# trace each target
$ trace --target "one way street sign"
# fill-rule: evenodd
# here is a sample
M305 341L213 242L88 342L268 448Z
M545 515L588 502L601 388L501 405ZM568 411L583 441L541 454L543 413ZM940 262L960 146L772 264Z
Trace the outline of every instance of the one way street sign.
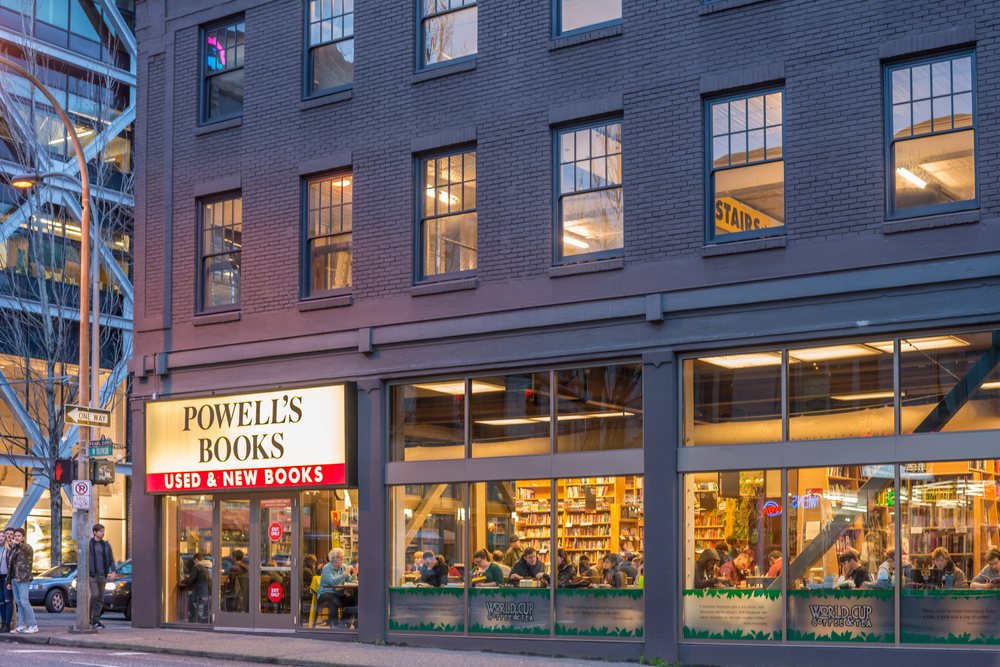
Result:
M110 427L111 415L112 411L69 404L66 407L66 422L70 424L99 427Z

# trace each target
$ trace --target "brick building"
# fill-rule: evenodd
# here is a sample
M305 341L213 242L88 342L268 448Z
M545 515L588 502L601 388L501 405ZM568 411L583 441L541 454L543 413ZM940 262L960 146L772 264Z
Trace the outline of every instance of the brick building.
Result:
M136 517L151 539L135 541L136 594L161 603L134 613L139 625L206 623L219 628L294 630L339 639L637 659L641 655L697 664L841 662L857 640L889 660L941 661L940 641L974 665L991 659L971 638L1000 642L1000 599L986 588L955 593L956 572L986 580L998 536L995 435L998 419L998 204L993 170L996 22L989 3L793 3L785 0L476 2L235 1L217 4L137 2L140 85L134 391L136 462L146 466L146 494L134 500ZM963 620L960 605L980 605L982 623ZM514 576L487 567L495 551Z

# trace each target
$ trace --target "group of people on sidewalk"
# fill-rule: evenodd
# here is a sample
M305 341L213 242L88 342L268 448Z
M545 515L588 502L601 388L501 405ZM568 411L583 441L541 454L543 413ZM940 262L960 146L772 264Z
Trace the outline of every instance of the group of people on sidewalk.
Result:
M33 634L38 632L35 616L29 600L29 589L34 577L33 570L34 551L31 545L25 541L26 534L24 528L8 526L0 537L0 626L0 633L14 633ZM90 628L105 628L100 621L106 582L114 580L114 558L111 545L104 540L105 526L96 523L93 527L93 538L89 543L89 558ZM17 613L17 625L12 630L11 623L16 607Z

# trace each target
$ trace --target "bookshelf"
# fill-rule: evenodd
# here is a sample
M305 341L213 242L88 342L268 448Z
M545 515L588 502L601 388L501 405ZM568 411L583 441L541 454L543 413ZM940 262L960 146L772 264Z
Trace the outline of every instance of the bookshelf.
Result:
M517 488L517 495L515 501L517 520L516 531L521 539L522 548L532 547L537 550L543 563L549 563L550 556L551 512L551 494L549 485L523 486Z

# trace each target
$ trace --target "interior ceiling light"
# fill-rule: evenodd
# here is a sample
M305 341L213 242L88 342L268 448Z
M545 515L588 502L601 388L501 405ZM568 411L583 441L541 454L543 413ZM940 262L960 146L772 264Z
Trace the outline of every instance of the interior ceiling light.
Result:
M919 351L970 346L970 342L955 336L937 336L928 338L914 339L905 339L901 340L901 351L921 350Z
M891 390L886 392L875 392L846 395L837 395L831 396L832 400L843 401L858 401L891 398L895 395Z
M465 394L465 382L462 380L450 381L414 384L413 387L438 393L455 396L461 396ZM482 381L474 381L472 383L472 394L498 392L506 391L503 385Z
M896 170L898 174L917 187L923 189L926 187L927 183L905 168L900 167Z
M781 365L781 354L778 352L764 352L760 353L753 353L700 358L697 360L707 363L730 369L752 368L756 367L777 366Z
M557 415L557 421L570 421L595 418L612 418L629 417L634 415L634 413L623 411L606 411L604 412L576 413ZM543 417L533 417L531 421L540 422L549 422L551 417L545 416Z
M333 181L331 185L339 187L343 186L345 187L350 185L351 181L345 177L344 179L335 181Z
M507 419L483 420L478 420L474 423L480 424L501 426L534 424L541 420L522 418L509 418Z
M808 362L833 360L856 357L877 355L882 353L878 350L861 344L850 344L794 350L789 350L789 357L791 361L804 361Z
M563 240L566 243L573 246L585 249L589 248L589 244L585 242L580 241L564 235Z
M988 390L1000 389L1000 381L989 382L983 383L980 387L981 389Z

